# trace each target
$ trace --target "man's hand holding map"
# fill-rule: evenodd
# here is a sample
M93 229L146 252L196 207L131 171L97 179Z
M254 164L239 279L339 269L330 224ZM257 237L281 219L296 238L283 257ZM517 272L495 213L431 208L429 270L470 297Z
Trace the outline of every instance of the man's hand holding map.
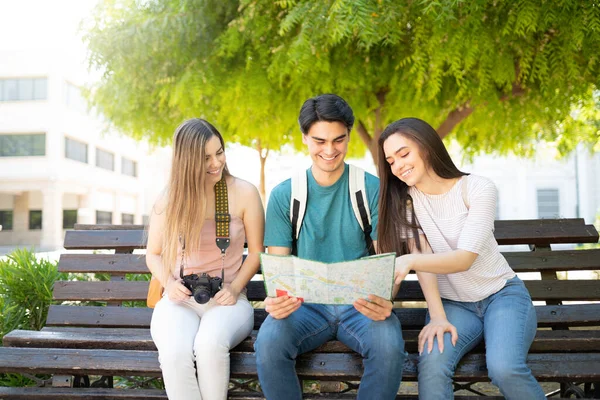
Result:
M303 259L293 256L281 256L261 253L261 263L264 282L267 296L272 297L287 295L300 298L307 303L336 304L353 304L356 300L361 298L366 299L370 293L386 299L391 299L393 287L395 262L396 255L392 253L371 256L352 261L327 263Z

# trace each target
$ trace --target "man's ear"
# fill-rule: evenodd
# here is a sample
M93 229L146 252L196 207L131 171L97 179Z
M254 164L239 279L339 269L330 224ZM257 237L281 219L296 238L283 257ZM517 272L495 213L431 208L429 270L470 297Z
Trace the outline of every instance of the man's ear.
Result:
M308 139L308 134L302 134L302 142L307 145L308 143L309 137Z

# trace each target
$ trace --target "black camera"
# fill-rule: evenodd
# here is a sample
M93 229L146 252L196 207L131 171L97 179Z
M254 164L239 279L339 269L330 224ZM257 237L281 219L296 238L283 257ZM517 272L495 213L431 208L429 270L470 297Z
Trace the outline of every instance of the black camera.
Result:
M212 277L205 273L199 274L191 274L182 277L183 285L191 291L196 302L200 304L205 304L222 288L223 278L221 277Z

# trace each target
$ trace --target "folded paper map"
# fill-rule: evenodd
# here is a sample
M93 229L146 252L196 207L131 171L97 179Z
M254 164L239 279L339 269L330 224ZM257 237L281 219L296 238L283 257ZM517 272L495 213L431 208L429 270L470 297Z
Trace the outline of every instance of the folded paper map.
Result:
M335 304L351 304L359 298L366 298L370 293L390 300L392 296L395 262L395 253L388 253L366 257L353 261L326 263L303 259L293 256L283 256L261 253L261 267L267 296L276 297L287 295L297 297L308 303Z

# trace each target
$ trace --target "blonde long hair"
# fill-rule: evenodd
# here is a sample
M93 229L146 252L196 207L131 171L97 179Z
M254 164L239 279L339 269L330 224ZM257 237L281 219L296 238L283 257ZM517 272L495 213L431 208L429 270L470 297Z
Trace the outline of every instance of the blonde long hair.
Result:
M218 137L223 149L225 148L223 137L213 125L203 119L195 118L183 122L175 131L173 139L173 153L170 177L167 188L166 225L163 235L162 252L162 260L165 276L169 274L175 264L179 267L179 261L177 255L180 244L180 238L185 241L186 252L193 252L199 250L201 231L206 215L207 196L205 190L205 179L206 175L205 160L205 153L206 143L214 136ZM226 165L223 169L223 177L230 175Z

